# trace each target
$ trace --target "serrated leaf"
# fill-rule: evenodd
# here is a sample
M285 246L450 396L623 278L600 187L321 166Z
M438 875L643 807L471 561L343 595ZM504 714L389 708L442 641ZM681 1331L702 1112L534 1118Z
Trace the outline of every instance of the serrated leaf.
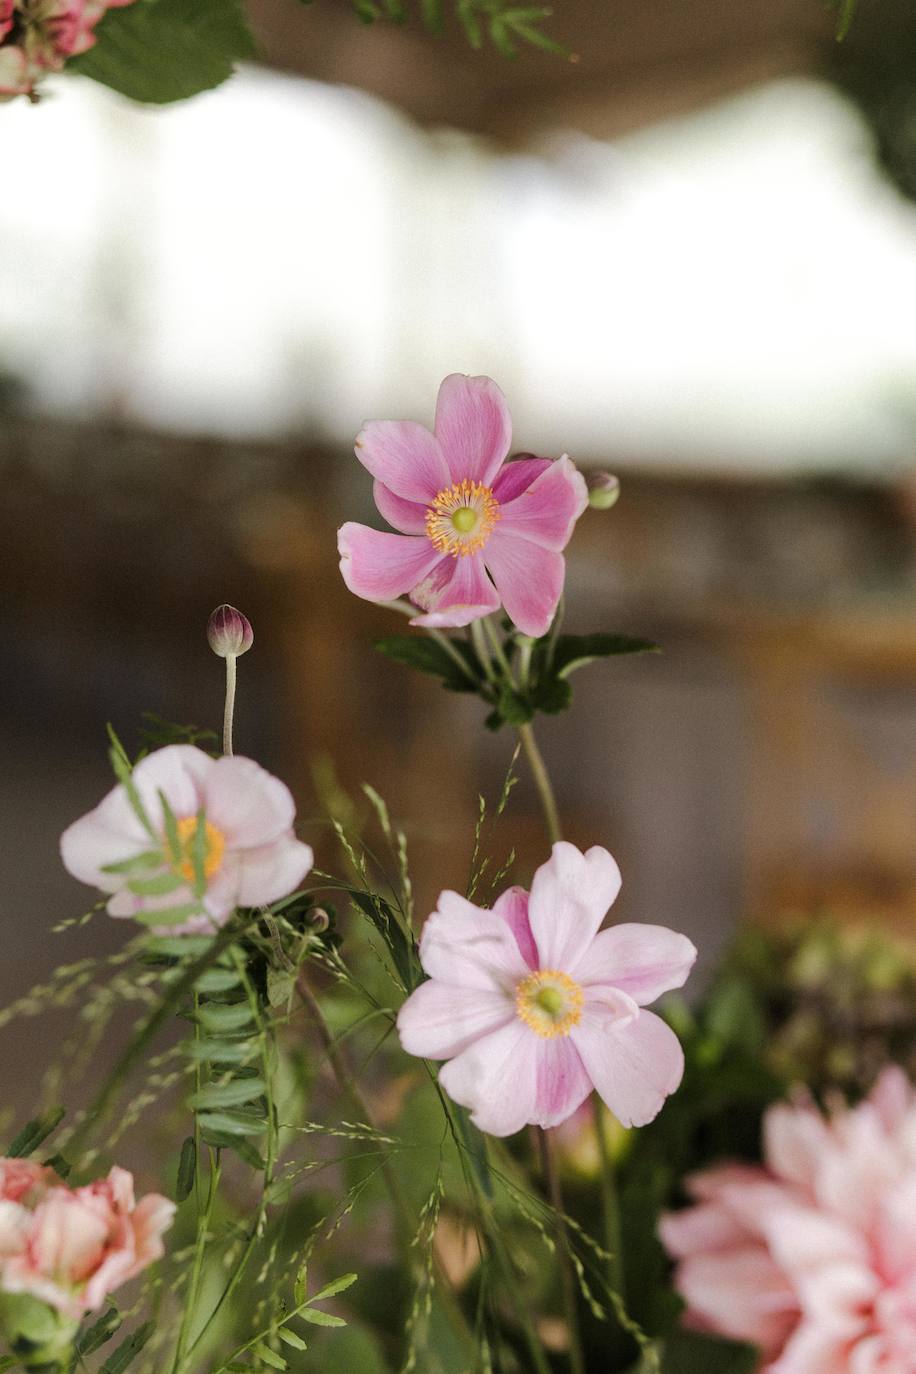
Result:
M93 1353L108 1341L123 1324L124 1318L115 1308L110 1308L77 1339L76 1347L80 1356L86 1356Z
M190 1194L193 1188L197 1169L197 1150L194 1138L189 1136L183 1143L180 1156L176 1183L175 1198L178 1203L183 1202Z
M6 1151L7 1157L16 1158L26 1157L39 1147L56 1129L66 1114L66 1108L56 1107L29 1121L16 1136Z
M256 56L255 44L248 27L242 0L157 0L108 10L96 30L97 43L89 52L71 60L67 67L143 103L161 104L184 99L222 84L232 73L238 61Z
M562 679L578 668L604 657L635 654L660 652L660 647L655 643L646 639L614 634L597 634L593 635L561 635L555 645L552 664L554 674Z
M258 1343L254 1348L254 1353L263 1363L268 1365L271 1369L286 1370L288 1367L286 1360L262 1343Z
M231 1136L243 1136L261 1134L267 1129L267 1122L263 1115L238 1111L225 1110L202 1113L197 1118L202 1130L207 1130Z
M409 636L390 636L375 642L375 649L395 661L429 675L440 678L451 691L476 692L484 681L479 664L471 646L457 640L449 640L455 652L466 665L465 672L441 644L426 635Z
M277 1331L278 1338L291 1347L299 1351L307 1350L307 1343L294 1331L288 1327L280 1327Z
M503 721L514 726L522 725L532 721L535 711L529 700L510 686L506 684L501 690L497 707L498 712Z
M142 1350L152 1335L155 1325L154 1321L148 1321L124 1341L102 1366L98 1374L122 1374Z
M209 1084L193 1094L187 1099L187 1105L194 1111L240 1106L253 1101L263 1095L266 1086L263 1078L257 1076L248 1078L237 1078L223 1084L215 1083Z
M329 1283L313 1295L309 1301L313 1303L325 1300L349 1288L357 1281L358 1275L354 1273L348 1273Z
M347 1322L343 1319L311 1307L305 1307L296 1316L313 1325L324 1327L332 1327L337 1328L346 1326Z
M208 1004L199 1008L194 1017L206 1030L221 1033L240 1029L251 1024L253 1020L253 1011L247 1002L226 1004Z

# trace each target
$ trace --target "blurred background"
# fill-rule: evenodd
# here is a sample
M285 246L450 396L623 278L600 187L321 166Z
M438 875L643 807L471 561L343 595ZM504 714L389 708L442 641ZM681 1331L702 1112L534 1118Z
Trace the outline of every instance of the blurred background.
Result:
M572 840L609 846L625 871L619 915L674 925L698 941L707 970L740 920L824 912L911 929L916 921L916 218L916 23L908 0L865 0L847 41L834 42L835 13L813 0L564 0L551 26L579 60L524 53L516 62L411 28L361 27L344 6L251 0L264 58L220 90L169 110L144 110L75 77L54 82L40 105L3 107L0 212L0 847L5 999L91 939L47 931L94 900L60 869L56 837L109 788L105 723L137 748L142 711L209 728L221 720L221 666L205 646L206 616L222 600L241 606L255 623L255 649L241 661L237 743L293 785L307 837L320 841L321 803L370 780L407 825L420 911L467 875L478 795L498 796L514 740L482 731L484 708L373 654L372 640L403 629L392 615L348 596L336 571L335 528L346 519L374 519L369 479L352 456L352 440L365 417L432 418L437 382L449 371L492 374L508 394L518 448L618 472L624 493L612 513L587 512L570 547L569 628L647 634L665 655L593 666L575 678L575 711L539 726ZM522 882L546 852L535 796L524 776L492 841L499 860L514 844ZM91 927L94 948L119 947L125 932L102 919Z

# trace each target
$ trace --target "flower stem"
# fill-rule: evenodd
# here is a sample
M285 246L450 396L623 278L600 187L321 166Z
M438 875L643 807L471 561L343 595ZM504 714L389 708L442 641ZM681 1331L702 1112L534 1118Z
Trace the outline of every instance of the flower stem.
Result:
M226 684L223 727L223 754L231 757L233 753L233 724L236 689L236 676L237 662L236 655L226 655Z
M563 839L562 832L556 800L549 775L535 738L531 722L518 726L518 734L529 764L542 806L546 827L551 844Z
M600 1163L600 1188L602 1203L605 1248L611 1257L608 1263L608 1272L611 1288L624 1299L624 1276L622 1254L620 1213L616 1186L615 1167L610 1155L604 1125L603 1107L598 1102L595 1109L595 1123Z
M192 1269L186 1295L173 1368L174 1374L180 1374L186 1366L186 1354L192 1322L196 1313L206 1246L209 1236L213 1210L221 1175L220 1152L210 1149L209 1154L210 1165L208 1193L205 1208L199 1216Z
M486 637L482 628L482 623L479 619L472 622L469 628L473 645L487 678L491 682L496 682L496 675L493 667L492 660Z
M576 1288L568 1231L565 1220L565 1211L560 1180L550 1130L540 1129L541 1160L550 1201L556 1215L558 1238L558 1253L563 1301L569 1337L569 1353L571 1374L585 1374L585 1366L578 1315Z

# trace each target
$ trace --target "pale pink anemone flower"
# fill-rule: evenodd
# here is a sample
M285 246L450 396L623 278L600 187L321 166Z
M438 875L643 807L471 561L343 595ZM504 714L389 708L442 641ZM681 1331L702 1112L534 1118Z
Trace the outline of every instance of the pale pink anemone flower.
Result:
M471 1109L473 1122L492 1136L508 1136L527 1124L556 1127L575 1112L594 1088L625 1127L650 1122L683 1077L683 1055L678 1039L662 1019L642 1008L666 991L684 985L697 953L688 938L655 925L622 924L598 931L622 884L617 864L606 850L597 846L584 853L561 841L534 876L530 894L516 886L502 894L491 910L481 909L454 892L444 892L423 930L419 956L429 979L415 990L401 1008L397 1023L402 1045L410 1055L447 1061L438 1080L453 1100Z
M507 463L512 425L504 396L492 379L454 374L443 380L438 395L434 434L413 421L368 421L356 441L356 455L375 479L374 497L381 515L400 533L392 535L350 521L339 530L340 568L348 589L364 599L383 603L407 594L424 613L410 623L431 627L461 627L502 607L520 631L536 638L546 633L557 608L565 577L563 550L589 501L585 481L566 455L554 461L532 456Z
M162 1236L171 1224L177 1207L165 1197L151 1193L135 1204L132 1174L116 1166L105 1179L71 1190L50 1170L18 1160L1 1160L2 1199L0 1203L0 1291L28 1294L54 1307L65 1317L78 1321L86 1312L99 1310L109 1294L164 1255ZM27 1183L29 1169L35 1176Z
M725 1164L694 1176L687 1186L697 1205L662 1218L661 1237L677 1263L675 1282L687 1305L687 1322L694 1327L759 1345L765 1374L913 1374L916 1369L916 1095L901 1070L889 1068L863 1103L825 1117L812 1105L775 1105L763 1119L764 1167Z
M73 876L111 895L106 907L111 916L157 918L175 932L208 931L223 923L237 906L256 907L275 901L294 891L313 865L313 852L292 833L296 807L287 787L249 758L230 756L214 759L193 745L170 745L145 757L132 772L132 785L146 825L123 784L116 786L95 809L70 826L60 839L64 865ZM202 844L198 838L199 816L205 828ZM195 869L195 853L202 873Z

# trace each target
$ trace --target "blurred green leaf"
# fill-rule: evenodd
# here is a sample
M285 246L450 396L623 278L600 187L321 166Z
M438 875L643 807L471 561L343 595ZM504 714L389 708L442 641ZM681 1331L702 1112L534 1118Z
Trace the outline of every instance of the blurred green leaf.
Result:
M561 635L556 642L552 662L553 670L558 677L564 678L579 668L604 657L661 652L659 645L646 639L614 634L594 634L590 635Z
M152 1335L155 1325L154 1321L148 1321L124 1341L106 1361L102 1366L99 1374L122 1374L140 1353Z
M374 646L376 650L395 661L429 675L441 678L444 686L451 690L461 692L477 692L484 681L483 673L470 645L458 639L448 640L454 651L466 666L464 671L447 650L437 641L426 635L419 634L411 636L390 636L377 641Z
M38 1117L29 1121L17 1135L7 1149L7 1157L14 1158L26 1157L39 1147L57 1128L66 1114L66 1110L62 1105L48 1110Z
M194 1138L189 1136L183 1143L178 1168L175 1195L175 1200L180 1203L184 1201L190 1194L194 1184L197 1166L197 1150Z

